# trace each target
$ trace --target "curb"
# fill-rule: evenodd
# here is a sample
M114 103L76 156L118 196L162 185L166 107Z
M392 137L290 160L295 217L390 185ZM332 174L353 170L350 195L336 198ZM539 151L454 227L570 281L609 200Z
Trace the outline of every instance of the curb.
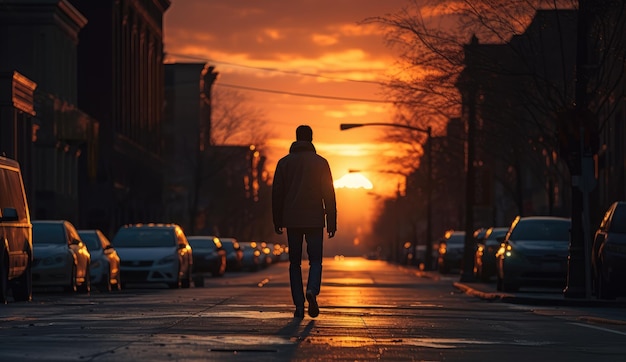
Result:
M581 307L617 308L626 308L626 303L623 301L617 301L593 299L577 299L555 298L548 298L521 296L513 294L494 292L486 292L480 291L460 282L454 282L453 284L457 289L462 290L465 294L477 297L486 300L515 304L545 306L558 306Z

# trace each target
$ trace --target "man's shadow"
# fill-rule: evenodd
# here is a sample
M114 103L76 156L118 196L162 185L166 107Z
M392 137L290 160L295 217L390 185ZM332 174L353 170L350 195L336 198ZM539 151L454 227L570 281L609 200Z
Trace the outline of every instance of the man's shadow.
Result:
M315 320L311 320L305 325L303 329L300 329L302 320L302 318L293 318L284 327L278 330L277 334L283 338L295 341L295 348L311 334L311 330L315 327Z

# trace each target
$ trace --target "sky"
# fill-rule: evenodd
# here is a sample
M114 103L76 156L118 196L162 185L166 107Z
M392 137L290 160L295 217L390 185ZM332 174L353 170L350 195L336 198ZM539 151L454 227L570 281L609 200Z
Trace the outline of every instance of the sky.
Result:
M309 124L314 131L313 142L319 154L328 159L335 180L340 179L351 170L362 170L374 185L374 192L389 194L396 190L399 175L376 172L386 169L387 156L394 153L394 145L378 141L383 135L384 127L364 127L340 132L339 124L346 123L392 122L393 108L384 100L384 91L379 82L387 80L394 71L397 55L386 45L381 27L361 24L366 18L394 13L409 4L406 0L171 0L171 5L164 15L164 44L167 62L197 62L212 65L219 74L214 86L215 92L224 89L236 90L245 95L250 106L260 111L272 136L266 141L265 153L268 157L267 168L272 174L277 160L287 153L290 145L295 139L295 128L301 124Z

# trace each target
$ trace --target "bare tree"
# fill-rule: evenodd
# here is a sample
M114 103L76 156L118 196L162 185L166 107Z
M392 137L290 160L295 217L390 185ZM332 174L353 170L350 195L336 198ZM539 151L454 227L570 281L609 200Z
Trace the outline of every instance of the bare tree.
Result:
M481 78L482 96L491 98L481 102L481 120L491 124L480 128L478 144L482 154L501 163L505 172L495 175L513 195L521 212L524 195L514 194L521 192L521 173L526 172L538 182L546 179L546 172L557 178L564 174L558 160L553 160L552 153L559 148L557 122L558 113L570 108L574 102L575 62L575 11L579 1L567 0L506 0L424 1L413 0L404 8L393 14L366 19L363 23L374 23L384 26L389 47L399 50L398 64L402 71L389 81L389 95L397 106L397 121L423 127L430 125L436 130L452 118L460 115L462 111L461 96L457 88L457 81L467 62L464 51L472 35L481 40L481 61L477 62ZM618 97L624 73L619 59L624 59L624 3L613 0L602 0L593 2L592 48L596 57L593 67L597 70L593 81L589 83L590 106L601 128L615 109L610 107L611 101ZM387 140L411 142L416 141L404 133L393 131L387 135ZM543 20L538 18L539 13L551 18L529 30L529 24ZM541 28L552 21L552 29ZM546 170L545 162L551 162L551 170ZM512 89L501 88L508 82ZM405 164L412 162L405 159L398 161ZM509 68L499 66L508 61ZM606 12L610 5L616 11ZM546 183L546 194L551 193Z
M212 98L211 145L218 145L235 144L242 145L251 144L261 148L272 135L270 130L267 126L267 120L265 114L258 108L252 106L250 97L239 91L219 87L219 82L213 91Z

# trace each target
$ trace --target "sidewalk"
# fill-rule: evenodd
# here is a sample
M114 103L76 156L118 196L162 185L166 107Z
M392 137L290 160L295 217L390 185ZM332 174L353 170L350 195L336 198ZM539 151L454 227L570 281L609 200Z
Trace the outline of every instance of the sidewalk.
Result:
M454 287L468 295L489 301L523 305L538 306L566 307L580 310L581 318L598 323L626 326L626 298L618 298L614 300L601 300L594 297L586 298L577 298L565 297L564 293L557 289L543 288L529 288L513 293L506 293L497 291L495 282L461 282L459 276L450 275L444 276L435 271L413 271L419 276L439 280L443 278L450 279Z

